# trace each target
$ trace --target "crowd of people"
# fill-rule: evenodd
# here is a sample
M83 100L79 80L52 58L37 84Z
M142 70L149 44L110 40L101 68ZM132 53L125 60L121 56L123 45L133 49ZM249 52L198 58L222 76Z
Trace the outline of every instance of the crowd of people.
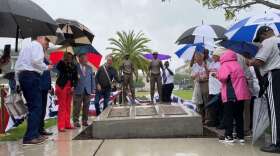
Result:
M192 70L191 75L194 81L194 89L192 101L197 105L197 110L202 116L202 123L210 127L216 127L220 129L225 129L225 134L218 139L221 141L229 143L238 142L243 143L245 142L244 137L252 135L252 116L254 108L254 98L266 98L268 102L271 122L272 138L272 144L261 148L262 151L280 153L280 128L279 124L280 120L280 103L279 99L280 95L278 90L279 88L280 72L280 52L279 48L280 42L280 38L276 37L272 29L266 26L259 27L254 43L258 43L259 49L255 57L253 58L249 58L241 55L229 49L217 48L213 53L211 58L210 58L207 50L195 53L191 65Z
M124 55L124 60L119 72L113 67L113 57L110 55L106 57L106 62L100 66L96 73L93 70L88 64L86 53L76 54L66 51L62 60L53 66L47 58L47 52L50 40L47 36L38 36L33 38L31 43L23 48L19 54L18 58L15 65L15 74L24 97L28 109L27 122L27 129L23 139L23 145L29 145L40 144L46 141L51 132L46 131L44 127L44 121L46 113L47 99L49 92L53 90L52 85L51 71L57 74L55 86L55 94L57 98L58 109L57 124L58 131L63 132L83 126L88 126L88 118L90 101L93 97L95 101L94 103L97 117L108 105L113 87L113 83L121 83L123 95L127 95L129 90L132 96L132 104L135 104L135 100L134 75L138 76L133 63L130 59L129 55ZM148 81L150 80L151 88L151 101L154 102L154 97L155 83L157 85L160 102L171 102L171 95L173 87L173 77L174 73L169 69L169 63L167 60L163 65L161 60L158 59L158 53L155 52L149 66ZM103 104L101 109L100 101L103 97ZM82 108L82 116L80 122L80 114ZM128 103L125 98L123 103ZM73 101L73 110L71 107ZM72 123L71 121L72 114Z

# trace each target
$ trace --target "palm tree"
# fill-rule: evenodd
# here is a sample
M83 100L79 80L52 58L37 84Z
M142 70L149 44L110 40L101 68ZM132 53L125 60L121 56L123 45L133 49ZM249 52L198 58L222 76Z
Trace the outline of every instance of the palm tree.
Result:
M150 53L152 49L149 49L147 45L150 41L150 39L146 38L143 32L139 31L141 32L136 33L133 31L126 32L124 31L118 31L117 33L117 37L115 38L111 38L109 39L110 43L111 46L106 49L112 50L112 54L115 68L119 69L123 62L124 57L127 53L130 57L130 60L133 62L136 69L136 71L141 70L145 76L148 70L148 66L149 62L144 58L144 53Z

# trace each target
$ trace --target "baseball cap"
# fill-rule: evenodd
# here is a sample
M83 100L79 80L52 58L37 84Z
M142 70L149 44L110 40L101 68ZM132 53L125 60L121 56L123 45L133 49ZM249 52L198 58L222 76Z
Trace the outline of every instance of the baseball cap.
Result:
M272 30L273 29L267 26L262 26L258 29L255 39L254 38L253 42L260 42L260 39L261 35L262 35L267 32Z

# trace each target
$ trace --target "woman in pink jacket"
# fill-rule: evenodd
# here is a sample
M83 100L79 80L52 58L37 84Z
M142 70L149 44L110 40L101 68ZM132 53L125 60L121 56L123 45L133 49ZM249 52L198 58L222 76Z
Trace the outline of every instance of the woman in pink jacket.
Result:
M218 79L222 82L222 86L221 90L222 100L224 104L224 117L225 131L225 135L219 139L222 141L229 142L233 142L236 140L243 144L244 140L244 125L243 116L244 104L244 100L248 100L251 98L249 90L244 72L240 65L237 61L237 56L234 52L230 50L226 50L222 55L220 59L221 66L218 72ZM236 124L236 131L237 135L234 141L233 136L233 123L234 119Z

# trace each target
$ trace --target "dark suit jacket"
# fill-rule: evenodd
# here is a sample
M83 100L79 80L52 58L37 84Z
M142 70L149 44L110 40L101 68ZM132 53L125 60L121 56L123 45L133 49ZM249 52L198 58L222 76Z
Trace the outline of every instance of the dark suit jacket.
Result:
M51 75L49 70L45 70L47 71L44 71L41 77L41 89L47 91L51 89ZM48 65L50 64L48 60L46 59L44 59L44 63Z

